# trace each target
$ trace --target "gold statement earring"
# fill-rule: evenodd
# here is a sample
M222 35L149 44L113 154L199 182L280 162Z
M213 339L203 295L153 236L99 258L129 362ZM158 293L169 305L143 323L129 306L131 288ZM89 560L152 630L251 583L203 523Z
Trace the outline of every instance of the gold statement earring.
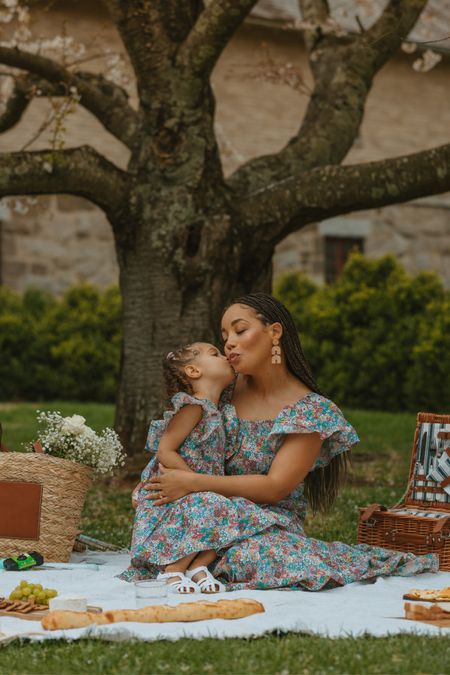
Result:
M272 354L272 358L271 360L272 364L281 364L281 350L279 346L279 342L278 338L273 338Z

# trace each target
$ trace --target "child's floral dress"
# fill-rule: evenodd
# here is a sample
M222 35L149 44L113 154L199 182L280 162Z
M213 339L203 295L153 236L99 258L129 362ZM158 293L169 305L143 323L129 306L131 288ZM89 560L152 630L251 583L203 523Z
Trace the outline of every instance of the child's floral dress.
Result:
M263 509L249 500L239 497L227 498L212 492L193 493L165 505L157 506L150 500L146 499L150 493L142 488L137 493L137 505L131 545L131 567L118 577L128 581L155 576L163 567L192 553L211 549L217 551L263 531L277 524L281 529L289 524L290 520L287 515ZM202 418L179 449L179 453L194 472L224 476L226 445L222 414L212 402L206 399L198 399L180 391L172 399L173 409L164 413L164 418L151 423L145 448L151 453L151 459L140 477L143 482L158 474L157 452L160 439L174 415L185 406L191 404L200 405L203 410Z
M340 542L325 542L305 536L303 525L307 507L303 482L287 497L275 505L262 505L265 512L285 516L290 524L282 529L276 526L257 533L239 544L229 547L214 564L213 573L232 590L244 588L275 588L284 587L314 590L333 587L382 575L397 575L406 576L427 571L438 572L438 557L434 554L418 556L363 544L350 545ZM332 401L314 392L284 408L274 420L251 421L238 418L234 407L230 402L233 389L227 388L222 397L221 408L224 415L228 448L225 474L267 474L271 463L287 434L319 432L323 442L321 450L312 470L326 466L334 456L346 451L360 440L355 431Z

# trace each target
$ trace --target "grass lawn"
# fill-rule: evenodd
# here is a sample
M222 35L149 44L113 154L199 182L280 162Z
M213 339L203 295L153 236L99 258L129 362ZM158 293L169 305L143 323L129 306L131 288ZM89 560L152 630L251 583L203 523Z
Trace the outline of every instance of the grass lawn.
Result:
M450 673L450 642L447 637L433 637L399 636L387 638L366 637L334 640L291 633L284 635L271 635L251 640L238 639L144 643L111 643L86 640L76 642L28 643L13 643L0 651L0 675L27 673L46 674L85 673L191 673L197 675L203 673L277 673L285 675L301 673ZM328 540L337 539L349 543L356 542L357 507L376 501L390 505L396 502L405 490L415 421L414 415L345 410L347 417L356 428L362 441L353 454L353 465L348 484L342 492L332 514L307 520L307 532L313 536ZM85 533L122 545L129 545L133 513L130 507L130 486L116 478L96 484L89 494L84 512L82 526ZM112 424L113 406L64 402L52 404L0 404L0 419L4 428L4 444L17 451L21 444L32 439L36 431L35 408L60 410L64 414L81 413L92 426L99 428Z

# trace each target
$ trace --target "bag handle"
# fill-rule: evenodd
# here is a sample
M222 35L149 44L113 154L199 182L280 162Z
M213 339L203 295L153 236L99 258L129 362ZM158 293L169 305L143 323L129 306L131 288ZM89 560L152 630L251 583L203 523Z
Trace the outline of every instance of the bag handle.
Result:
M2 434L3 430L1 422L0 423L0 452L8 452L8 449L4 446L2 444Z
M32 444L33 446L34 452L38 454L44 454L44 450L43 447L39 441L37 441Z
M450 516L439 518L433 529L433 534L437 534L441 533L445 526L450 520Z
M364 522L368 521L376 511L386 511L387 509L386 507L380 504L376 503L370 505L366 508L361 516L361 521Z

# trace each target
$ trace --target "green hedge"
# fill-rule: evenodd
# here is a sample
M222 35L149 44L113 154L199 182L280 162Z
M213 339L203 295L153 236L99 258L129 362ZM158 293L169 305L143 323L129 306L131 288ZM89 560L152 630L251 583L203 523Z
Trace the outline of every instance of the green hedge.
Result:
M319 383L327 395L342 405L364 409L450 411L450 294L436 275L425 272L411 277L392 256L371 261L359 254L352 254L340 279L332 285L320 287L298 273L288 273L276 282L274 292L292 311L306 353ZM61 300L41 291L29 291L21 296L5 288L0 288L0 400L83 400L109 402L115 401L120 355L121 330L120 325L121 304L118 289L112 288L102 292L86 284L71 288Z
M0 400L87 400L103 402L115 401L120 354L121 330L120 325L121 303L118 288L111 288L102 293L93 287L83 284L70 289L60 301L41 291L27 291L22 297L5 288L0 288Z
M328 396L347 406L368 409L448 412L450 407L450 294L436 275L428 272L410 276L392 255L371 261L358 253L351 256L341 277L332 285L321 287L316 286L300 274L288 274L277 281L274 294L286 304L292 313L306 353L318 381Z

